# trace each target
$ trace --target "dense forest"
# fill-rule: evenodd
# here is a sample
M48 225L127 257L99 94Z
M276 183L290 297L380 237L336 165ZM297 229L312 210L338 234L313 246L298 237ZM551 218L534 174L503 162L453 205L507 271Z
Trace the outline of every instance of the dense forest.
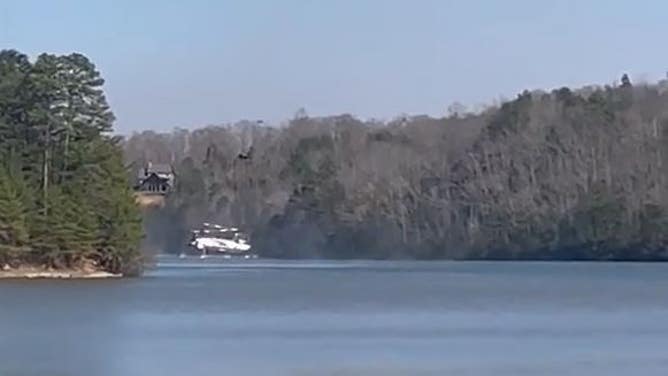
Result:
M11 49L0 52L0 267L30 265L57 268L80 268L85 266L116 273L132 274L139 272L142 264L138 246L142 236L141 217L135 203L125 169L120 139L112 135L113 116L102 90L103 80L93 64L83 54L60 55L43 54L31 62L27 56Z
M134 134L123 143L127 163L141 164L147 161L173 164L178 184L164 206L148 214L146 246L176 252L184 246L190 228L206 220L242 226L252 233L252 241L261 254L269 257L512 259L654 260L668 257L668 198L666 180L668 164L668 82L634 85L625 74L619 83L575 89L523 92L516 98L471 114L461 106L452 106L447 117L400 116L390 122L364 121L349 115L315 118L300 110L289 123L271 127L257 120L167 133L144 132Z
M90 263L111 272L137 273L142 265L138 245L142 237L141 216L134 202L130 179L136 167L148 161L172 164L176 172L176 188L163 206L146 212L146 247L176 252L184 247L189 229L206 220L239 226L251 232L253 242L262 255L272 257L514 259L581 259L654 260L668 257L668 195L666 181L668 162L668 82L634 85L625 74L619 84L522 93L513 99L474 113L453 105L447 117L400 116L391 121L360 120L351 115L314 118L301 109L287 124L272 126L256 121L161 133L148 131L123 139L112 134L114 117L102 91L103 80L93 64L83 55L41 55L33 61L15 50L0 51L0 265L32 264L61 268Z

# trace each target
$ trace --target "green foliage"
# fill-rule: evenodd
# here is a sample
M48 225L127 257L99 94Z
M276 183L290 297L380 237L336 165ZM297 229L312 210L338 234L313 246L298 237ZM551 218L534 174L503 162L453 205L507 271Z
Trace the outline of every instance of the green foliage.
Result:
M7 263L17 257L21 257L27 250L27 246L29 241L28 230L28 214L23 195L24 191L20 181L16 178L11 176L3 166L0 166L0 263Z
M622 238L623 232L625 209L623 202L619 197L616 197L603 186L599 184L594 186L592 192L582 197L581 202L576 209L574 222L574 226L577 231L579 238L579 244L587 247L595 254L601 252L607 252L610 250L623 245L624 239ZM599 254L598 257L605 257L605 254Z
M640 224L639 233L639 237L635 243L636 245L645 249L650 252L665 249L668 245L668 213L666 209L656 204L648 203L643 208L639 218Z
M93 216L93 209L84 203L76 201L80 198L73 194L65 192L57 186L49 190L49 206L46 215L42 213L34 218L34 225L31 236L31 246L38 256L41 263L57 268L61 268L75 265L86 259L92 259L95 251L96 231L96 223Z
M531 94L526 91L519 95L517 99L503 104L496 115L490 123L487 129L491 138L501 137L509 132L516 132L522 129L528 123L529 119L528 110L531 104L532 98Z
M0 176L0 253L6 263L36 263L57 268L76 267L93 263L99 268L113 272L136 273L141 270L141 259L138 247L142 235L140 216L133 197L122 159L122 153L117 140L109 135L114 119L101 88L104 81L95 67L85 56L78 54L62 56L42 54L31 64L24 55L14 51L1 51L0 56L0 160L4 169Z

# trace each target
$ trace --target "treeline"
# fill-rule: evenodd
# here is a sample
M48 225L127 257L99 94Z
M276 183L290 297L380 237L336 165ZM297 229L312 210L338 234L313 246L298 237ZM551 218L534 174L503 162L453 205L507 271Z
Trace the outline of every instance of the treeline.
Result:
M124 145L128 161L172 162L177 172L177 187L164 208L149 218L149 240L155 248L181 250L189 228L206 220L243 226L252 231L253 242L263 255L276 257L389 258L397 257L475 259L591 259L646 260L667 258L668 231L667 158L668 134L668 83L634 85L624 76L620 84L572 90L566 87L550 92L524 92L511 101L475 114L456 108L447 118L400 117L390 122L362 121L348 115L313 119L301 111L285 126L271 127L253 122L161 134L150 132L132 135Z
M111 136L113 117L102 90L103 80L93 64L83 54L59 55L42 54L32 63L26 55L12 50L2 50L0 54L0 265L18 266L29 265L63 268L92 267L96 269L128 274L140 272L141 262L138 247L142 234L141 217L135 205L124 165L120 139Z

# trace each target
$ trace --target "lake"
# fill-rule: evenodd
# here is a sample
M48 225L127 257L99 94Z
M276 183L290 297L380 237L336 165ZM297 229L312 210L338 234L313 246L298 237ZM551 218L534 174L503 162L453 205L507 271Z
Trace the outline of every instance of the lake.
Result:
M606 375L666 375L668 371L668 264L615 263L303 261L231 260L161 257L157 267L138 279L86 281L0 281L0 376L82 376L337 375Z

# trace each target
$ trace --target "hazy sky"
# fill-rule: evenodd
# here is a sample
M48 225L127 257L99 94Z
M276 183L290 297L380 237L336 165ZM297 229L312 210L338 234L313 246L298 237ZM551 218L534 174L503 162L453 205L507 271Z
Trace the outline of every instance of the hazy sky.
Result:
M68 1L0 0L0 48L15 48L34 56L41 52L65 53L77 51L86 54L97 64L107 81L106 92L118 119L116 129L123 133L146 128L161 130L235 121L244 118L278 122L289 118L302 106L313 116L348 112L364 117L390 118L400 113L442 115L453 100L472 105L491 101L500 96L511 96L523 89L611 82L628 70L632 77L660 78L668 68L668 3L664 0L648 1L583 0L579 1L501 0L433 0L265 0L210 1L72 0Z

